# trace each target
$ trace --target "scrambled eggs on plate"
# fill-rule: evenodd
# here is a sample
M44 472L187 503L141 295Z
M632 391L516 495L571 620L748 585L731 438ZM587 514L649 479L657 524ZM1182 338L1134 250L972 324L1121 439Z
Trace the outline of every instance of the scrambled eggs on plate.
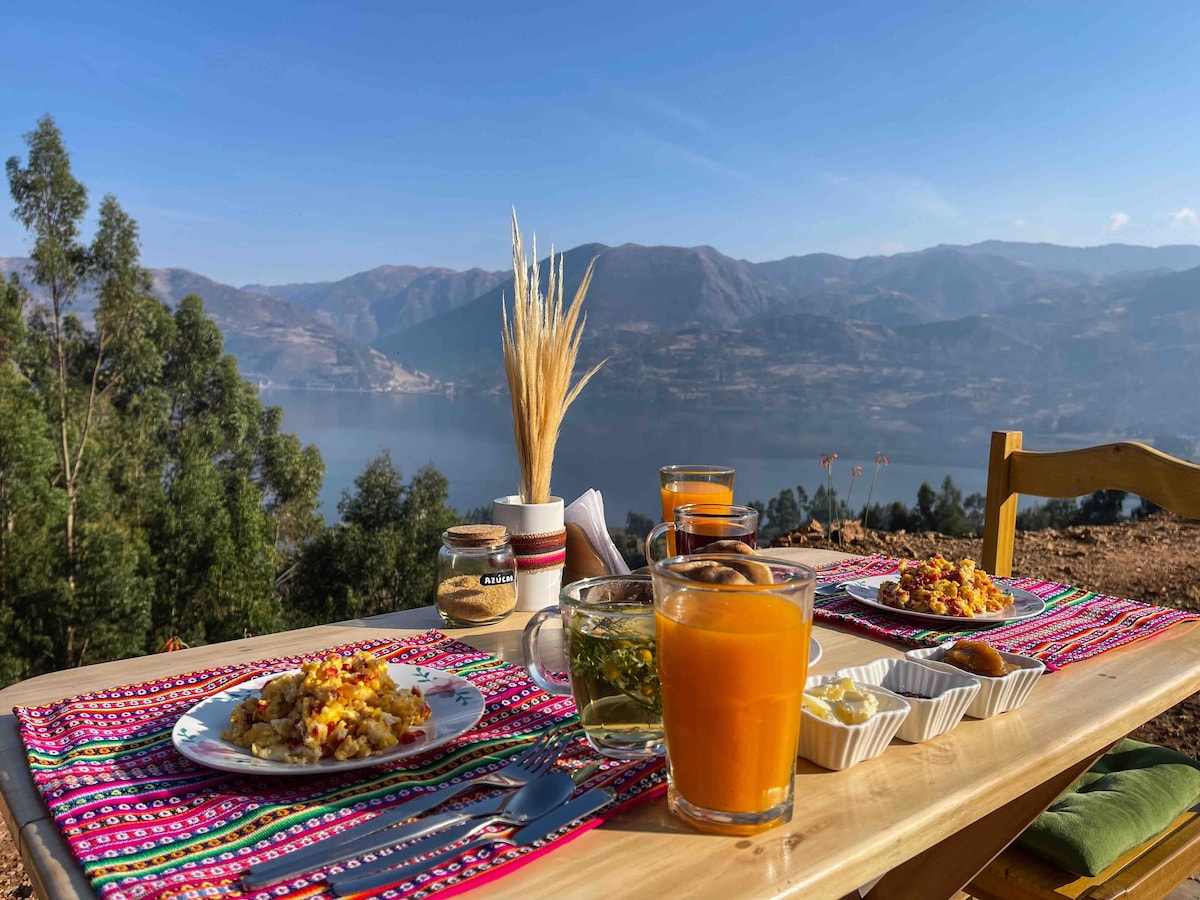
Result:
M878 587L878 602L900 609L939 615L971 618L999 614L1014 601L994 584L989 576L970 559L963 559L957 565L946 560L940 554L910 567L905 560L901 560L901 574L898 582L886 581Z
M342 760L366 757L413 738L412 729L428 721L431 711L419 689L399 691L387 670L387 664L367 651L359 651L349 658L335 655L303 664L300 670L277 677L264 685L260 697L244 700L230 716L231 727L221 735L224 740L249 749L257 757L281 762L312 763L326 757Z

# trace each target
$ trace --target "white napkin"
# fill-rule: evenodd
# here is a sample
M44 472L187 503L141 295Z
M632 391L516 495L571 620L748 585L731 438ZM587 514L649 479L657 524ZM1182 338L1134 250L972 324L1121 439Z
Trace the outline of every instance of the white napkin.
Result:
M594 489L590 489L564 509L564 523L574 523L583 529L592 547L602 560L608 572L612 574L628 574L630 570L615 546L608 532L604 514L602 494Z

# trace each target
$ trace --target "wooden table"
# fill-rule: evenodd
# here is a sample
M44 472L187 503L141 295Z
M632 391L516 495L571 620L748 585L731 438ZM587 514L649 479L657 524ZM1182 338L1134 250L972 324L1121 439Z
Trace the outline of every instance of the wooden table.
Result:
M929 899L952 896L1100 753L1131 730L1190 695L1200 686L1200 629L1186 624L1159 636L1042 677L1025 708L984 720L966 719L952 732L920 745L894 742L884 755L839 773L798 761L795 815L790 823L749 839L698 834L669 814L664 799L644 803L487 887L488 898L570 897L770 897L839 898L875 881L869 897ZM229 663L321 648L389 633L414 632L441 626L432 607L54 673L13 685L0 693L0 805L39 896L56 899L93 894L35 791L11 707L39 704L76 693ZM824 673L884 656L899 656L901 650L858 635L820 627L814 630L825 652L812 673ZM453 631L455 637L510 662L523 663L518 639L529 615L518 613L496 626ZM820 551L771 551L817 565L831 558Z

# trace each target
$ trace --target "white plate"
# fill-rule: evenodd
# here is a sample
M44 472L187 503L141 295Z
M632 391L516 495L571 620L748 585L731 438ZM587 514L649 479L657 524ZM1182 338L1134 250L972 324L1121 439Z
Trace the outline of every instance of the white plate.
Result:
M263 674L202 701L178 719L172 733L173 744L184 756L202 765L222 771L268 775L299 775L359 769L393 761L421 753L444 744L473 727L482 715L485 703L482 693L468 681L445 671L416 666L388 663L388 672L400 690L419 687L431 709L430 719L419 728L420 734L410 743L399 743L376 755L342 761L327 758L314 763L292 763L256 758L249 750L221 740L220 735L230 727L230 713L246 698L258 695L262 685L286 672Z
M810 648L809 665L812 665L819 661L823 654L823 649L818 641L815 637L810 639Z
M970 618L901 609L886 605L878 600L878 588L885 581L898 581L896 575L870 577L843 583L839 586L855 599L867 605L883 611L953 626L959 628L979 627L1024 620L1040 614L1046 607L1045 602L1035 594L1021 589L997 585L1005 594L1012 598L1012 605L1005 611Z

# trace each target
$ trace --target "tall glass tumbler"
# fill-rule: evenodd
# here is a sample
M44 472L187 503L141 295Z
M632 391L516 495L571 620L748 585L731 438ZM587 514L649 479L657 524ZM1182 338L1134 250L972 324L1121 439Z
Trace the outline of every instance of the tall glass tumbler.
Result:
M662 517L661 522L673 522L675 508L687 504L703 503L732 505L735 469L730 467L705 465L669 465L660 468L660 493ZM668 557L676 554L675 534L667 533Z
M809 567L766 556L737 558L754 562L752 568L721 553L671 557L651 564L655 603L659 678L669 774L668 804L672 812L700 830L733 835L754 834L791 820L794 801L794 769L801 723L802 695L807 675L815 574ZM733 566L736 576L717 571Z

